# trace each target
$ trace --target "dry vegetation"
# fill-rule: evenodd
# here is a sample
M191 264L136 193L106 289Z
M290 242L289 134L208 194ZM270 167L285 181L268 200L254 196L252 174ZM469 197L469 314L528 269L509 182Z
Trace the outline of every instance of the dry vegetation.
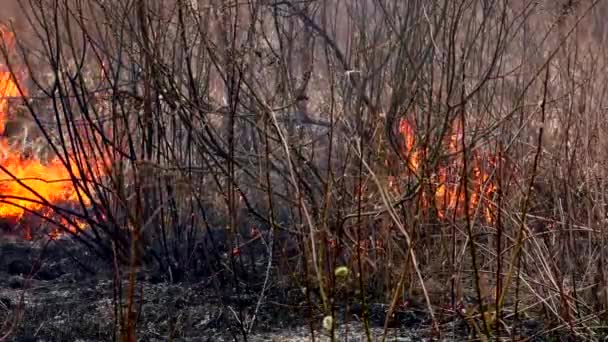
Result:
M382 328L391 325L392 312L424 307L433 337L445 334L450 321L465 322L470 338L529 338L522 322L531 319L542 322L541 336L555 335L594 340L606 335L608 302L606 264L606 167L608 143L605 139L606 30L604 24L608 9L606 1L406 0L282 1L30 0L21 6L28 25L15 29L18 47L2 50L6 64L28 92L20 114L30 116L47 152L75 162L73 182L82 198L67 207L54 207L56 216L88 224L83 232L66 231L104 258L117 274L128 274L117 334L123 341L136 341L138 268L154 267L170 282L209 276L218 292L255 288L257 295L251 306L232 310L237 326L235 339L247 338L271 289L295 287L305 289L311 337L327 333L334 339L344 339L344 330L335 336L343 311L358 305L365 335L371 340L370 303L385 303L388 312ZM326 316L335 317L322 332L313 332Z

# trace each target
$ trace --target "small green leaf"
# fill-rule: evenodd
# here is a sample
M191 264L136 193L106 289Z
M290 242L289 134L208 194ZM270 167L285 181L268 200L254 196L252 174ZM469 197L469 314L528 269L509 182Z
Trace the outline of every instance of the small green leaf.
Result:
M325 330L330 331L331 331L333 324L333 317L328 315L323 318L322 325Z
M341 266L337 268L336 268L334 273L336 277L345 277L348 275L349 271L349 269L345 266Z

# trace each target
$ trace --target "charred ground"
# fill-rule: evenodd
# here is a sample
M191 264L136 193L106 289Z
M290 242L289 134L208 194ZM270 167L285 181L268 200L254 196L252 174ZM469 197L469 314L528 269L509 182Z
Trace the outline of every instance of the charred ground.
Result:
M0 245L0 320L5 322L5 329L15 323L12 341L113 341L116 328L115 313L121 294L116 285L121 282L125 288L126 278L116 279L114 270L78 244L67 238L46 242L25 241L17 238L10 238L6 237ZM144 340L209 341L234 340L242 340L242 327L239 320L252 316L258 303L261 286L251 285L217 284L218 274L211 277L198 276L185 281L169 282L164 279L162 274L152 269L141 268L138 272L139 284L137 296L141 314L138 318L138 330ZM274 278L258 309L255 326L249 335L249 341L296 341L309 339L311 323L306 312L312 312L314 319L312 323L318 337L323 339L322 314L308 305L302 288L291 286ZM428 316L420 307L396 311L390 335L414 339L430 334ZM347 312L344 307L339 314L342 318L349 317L349 325L341 324L341 329L350 329L351 337L363 334L361 322L357 318L362 315L360 305L352 302ZM376 334L380 334L387 306L373 303L370 307L370 317ZM248 274L247 284L259 284L264 279L251 279L254 275ZM456 332L466 333L462 326Z

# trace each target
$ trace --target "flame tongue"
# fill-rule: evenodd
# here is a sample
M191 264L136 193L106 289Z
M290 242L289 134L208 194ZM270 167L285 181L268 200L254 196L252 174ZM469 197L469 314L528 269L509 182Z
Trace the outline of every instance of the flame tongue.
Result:
M8 104L9 98L16 97L20 96L18 88L14 81L12 79L10 72L0 72L0 135L4 134L4 130L7 117L6 116L8 109Z
M28 159L18 154L8 154L8 155L0 160L3 169L0 173L0 190L5 203L0 203L0 217L15 217L20 218L27 211L40 211L45 208L42 198L50 203L56 204L64 202L73 202L77 200L77 193L72 184L67 168L57 158L45 164L35 159ZM0 141L2 148L7 151L6 141Z
M54 205L78 202L78 192L71 181L70 171L58 157L44 163L32 156L27 156L17 149L9 145L8 137L4 136L10 98L17 98L21 96L18 86L10 72L0 69L0 203L0 219L11 221L20 220L27 212L32 211L36 212L43 216L49 217L53 214L44 201ZM11 43L13 38L0 28L0 32L5 43ZM62 224L68 224L63 220Z
M465 196L464 182L461 181L463 164L460 159L452 159L445 165L440 166L428 187L429 191L425 190L422 195L422 204L425 210L432 206L437 209L437 216L443 220L450 217L461 218L468 212L471 217L475 214L475 210L481 205L481 214L487 223L492 223L494 219L493 209L488 200L496 190L496 186L489 180L489 176L483 167L483 163L478 155L474 155L472 159L473 167L469 179L466 183L469 193ZM399 131L403 138L403 151L410 170L417 174L420 170L421 152L415 144L414 134L415 130L407 120L402 119L399 126ZM462 135L462 127L457 123L452 126L452 134L446 136L445 146L450 154L458 152L458 145Z

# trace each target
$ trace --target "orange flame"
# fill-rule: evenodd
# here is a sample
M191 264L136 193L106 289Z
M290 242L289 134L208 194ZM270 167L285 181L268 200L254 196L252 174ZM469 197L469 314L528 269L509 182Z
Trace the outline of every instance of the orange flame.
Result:
M78 201L78 194L71 180L69 169L57 158L46 163L33 159L28 159L17 153L12 153L0 158L0 163L4 169L0 173L0 190L7 203L0 203L0 217L9 217L20 218L28 211L39 211L45 207L45 203L41 203L41 198L53 204ZM0 148L8 152L8 146L6 140L0 140ZM84 204L89 204L89 199L83 195ZM71 167L74 174L79 175L75 167Z
M28 211L34 211L48 218L53 214L46 203L54 205L79 202L79 192L74 186L71 175L82 178L77 169L74 162L70 159L68 167L57 157L47 162L43 162L28 156L10 147L8 140L4 133L9 107L9 98L21 98L18 85L10 72L2 68L0 72L0 207L0 218L8 218L18 222ZM86 226L78 220L73 220L76 224L71 224L63 218L59 218L61 224L64 228L74 231L81 230ZM3 42L10 44L13 40L12 36L0 27L0 34ZM90 199L80 192L84 205L90 204ZM31 234L30 227L25 227L26 237ZM57 231L50 236L57 235Z
M464 217L467 212L472 218L479 206L481 213L486 222L490 223L494 222L494 212L489 200L496 191L497 187L490 179L490 175L486 172L481 159L476 152L471 161L472 171L466 183L469 193L465 194L464 182L462 180L462 173L463 163L461 159L452 159L445 165L441 165L428 184L430 191L426 190L422 193L422 202L425 210L434 205L437 210L437 216L442 219L448 218L450 214L456 217ZM416 173L420 170L421 156L421 150L415 145L414 128L406 119L401 119L398 130L403 138L403 153L406 158L410 170ZM457 123L451 127L451 134L447 135L443 142L449 154L458 152L458 147L462 137L462 127ZM468 194L468 204L466 203Z
M399 131L401 135L404 139L404 150L408 164L410 170L415 171L419 170L420 162L420 158L419 151L414 148L416 142L415 137L415 133L411 125L404 119L401 119L399 126Z
M0 75L0 135L4 134L4 124L6 121L6 115L8 108L8 104L9 98L21 96L16 84L13 81L10 72L1 72Z

